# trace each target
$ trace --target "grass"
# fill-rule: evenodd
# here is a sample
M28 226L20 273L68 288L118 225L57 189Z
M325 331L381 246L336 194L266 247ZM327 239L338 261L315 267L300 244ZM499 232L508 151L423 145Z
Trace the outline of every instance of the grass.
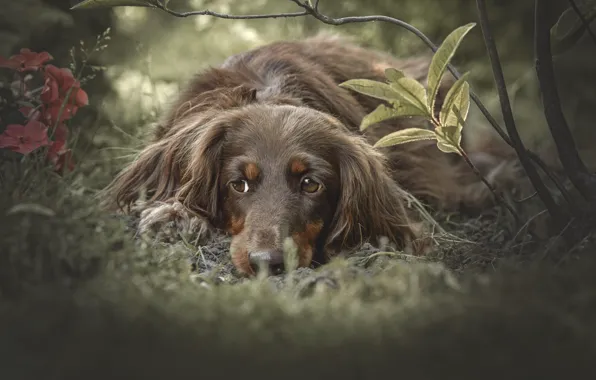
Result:
M353 257L336 261L317 271L303 269L284 277L235 281L192 275L189 258L196 254L198 263L212 259L216 246L204 247L199 252L185 244L157 245L131 238L125 231L127 222L97 209L92 197L72 179L63 180L40 168L25 178L27 163L3 178L0 211L4 214L18 203L37 204L5 217L1 235L0 372L3 378L90 379L111 377L126 378L162 378L256 376L263 378L367 378L397 375L423 379L444 378L445 374L459 378L558 378L593 373L596 302L595 261L590 255L558 267L546 262L517 268L505 266L482 274L463 268L459 274L437 260L417 260L397 254L372 254L372 247ZM474 260L496 259L489 244L455 242L442 253L447 257ZM461 230L483 231L485 238L498 235L493 220L457 222ZM501 244L497 237L493 248Z
M125 105L113 93L101 101L107 105L97 125L88 122L83 110L79 120L84 126L75 150L79 163L75 172L61 178L32 158L15 163L3 159L0 172L0 379L186 378L190 376L223 378L244 377L299 379L338 378L351 379L397 377L412 379L458 378L463 379L512 379L580 377L594 373L596 326L596 265L593 236L571 250L561 250L553 237L546 246L529 244L504 211L497 207L474 216L434 214L448 234L437 234L438 249L430 257L418 258L367 246L356 254L336 260L318 270L300 269L286 276L237 279L227 254L227 238L218 238L206 246L198 247L183 241L167 244L132 238L131 220L99 210L94 195L138 148L148 130L134 127L151 121L157 111L141 80L136 81L141 90L126 85ZM523 216L534 215L531 206Z

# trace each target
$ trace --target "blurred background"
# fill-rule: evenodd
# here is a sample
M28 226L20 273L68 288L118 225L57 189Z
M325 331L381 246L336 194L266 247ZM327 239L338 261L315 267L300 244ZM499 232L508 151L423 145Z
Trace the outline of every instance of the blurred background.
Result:
M97 36L110 27L110 37L106 48L91 55L89 66L96 66L95 77L84 84L92 103L78 114L73 127L79 130L78 147L85 147L87 174L99 186L104 185L140 145L149 131L148 126L189 77L203 68L220 63L229 55L279 39L297 39L325 30L349 35L364 44L402 56L428 51L427 47L415 36L397 26L385 23L351 24L337 27L325 25L310 17L258 20L226 20L206 16L177 18L158 10L136 7L71 11L68 7L79 1L55 0L3 1L0 17L0 55L9 56L25 46L37 51L46 50L54 56L56 64L67 66L71 59L71 49L94 44ZM542 112L533 64L533 1L489 0L487 5L509 88L518 126L527 144L552 160L551 143ZM387 15L407 21L422 31L437 44L453 29L466 23L477 21L475 0L320 0L320 11L332 17L367 15ZM596 138L596 92L596 43L586 35L576 47L555 59L560 89L568 122L573 127L581 153L592 168L596 168L596 150L592 148ZM466 38L453 62L461 72L470 70L472 86L495 117L500 121L500 108L479 25ZM298 11L296 5L287 0L170 0L169 7L178 11L207 9L229 14L248 14ZM570 4L564 0L554 0L549 4L558 15ZM476 127L487 127L485 122L473 106L471 116Z

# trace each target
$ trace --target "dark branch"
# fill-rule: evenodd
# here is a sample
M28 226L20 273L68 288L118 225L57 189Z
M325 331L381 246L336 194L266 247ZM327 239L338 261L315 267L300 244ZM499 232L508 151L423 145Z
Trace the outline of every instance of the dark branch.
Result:
M555 222L561 225L566 223L569 218L556 203L534 167L530 161L523 143L517 130L508 95L505 81L500 60L494 39L489 25L488 14L484 0L476 0L480 23L485 43L490 60L500 102L504 120L508 133L512 140L513 146L517 153L521 163L525 171L536 190L540 198L545 205Z
M545 173L556 187L560 190L561 194L572 210L572 214L577 214L578 207L571 195L555 174L551 172L544 162L533 152L528 150L526 151L531 157L535 157L534 161L539 168Z
M560 160L570 180L584 198L591 201L596 200L596 177L589 172L578 153L574 140L563 113L557 87L551 50L551 43L550 30L552 26L552 21L546 4L540 0L535 0L535 59L536 71L543 98L543 106L546 119L557 149Z
M596 42L596 35L592 30L589 23L584 16L582 12L577 5L574 0L569 0L569 2L572 8L575 12L582 23L584 27L594 42L595 44Z
M292 18L306 16L310 13L304 11L300 12L282 13L267 14L245 15L234 15L226 14L208 10L181 12L175 11L169 8L161 2L157 2L154 7L162 10L173 16L183 18L193 16L210 16L225 19L258 19L281 18Z

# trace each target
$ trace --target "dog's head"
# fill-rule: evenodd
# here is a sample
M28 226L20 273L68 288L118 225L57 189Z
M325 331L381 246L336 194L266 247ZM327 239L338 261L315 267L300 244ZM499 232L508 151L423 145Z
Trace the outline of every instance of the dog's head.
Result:
M230 110L203 112L184 118L179 126L148 147L131 166L122 172L114 189L119 200L125 203L133 201L140 187L150 188L152 200L179 200L189 209L207 219L214 227L229 232L233 237L231 247L232 260L239 271L252 275L262 262L275 271L283 270L284 248L293 248L301 267L323 260L326 252L356 247L364 242L384 236L401 248L418 237L407 208L404 193L388 174L382 156L362 138L348 132L342 124L328 115L308 108L285 105L250 104Z

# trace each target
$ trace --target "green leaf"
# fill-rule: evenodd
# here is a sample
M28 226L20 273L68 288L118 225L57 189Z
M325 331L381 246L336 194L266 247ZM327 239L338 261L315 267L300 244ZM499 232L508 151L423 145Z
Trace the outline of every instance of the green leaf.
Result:
M418 128L407 128L386 135L377 141L374 145L376 147L386 147L401 144L418 141L427 140L431 140L436 139L436 135L434 131Z
M389 85L382 82L365 79L353 79L342 83L338 86L350 89L359 93L383 100L390 101L400 100L401 98L398 92Z
M385 70L385 75L387 79L391 82L396 82L400 79L406 76L405 75L402 71L394 68L388 68L386 69Z
M437 148L446 153L455 153L460 154L461 143L462 133L462 129L459 125L457 126L450 126L440 127L436 129L437 139Z
M437 145L438 149L445 153L455 153L460 154L458 150L455 148L453 144L437 140Z
M412 105L393 101L392 103L393 107L388 107L382 104L380 105L373 111L364 117L360 126L360 130L363 131L371 125L385 120L397 117L423 116L427 116L426 111Z
M455 82L446 95L445 100L439 115L440 123L443 126L448 126L459 125L461 116L461 121L465 121L467 117L470 105L469 85L466 80L470 73L465 73ZM454 109L455 105L459 111L459 116Z
M72 10L87 9L108 8L120 6L152 7L159 5L159 0L85 0L69 8Z
M551 29L551 47L553 55L560 55L573 47L580 39L586 31L584 24L578 16L574 9L570 7L563 12L556 23ZM579 5L578 6L587 23L590 24L596 17L596 3L589 4Z
M428 94L428 107L433 111L441 80L441 79L449 63L453 57L457 49L466 35L476 24L474 23L469 23L456 29L447 36L432 58L427 78Z
M390 82L390 86L396 90L401 96L403 100L413 105L422 110L427 109L426 90L422 84L413 78L406 77L402 71L392 68L385 69L385 75ZM426 114L431 115L427 110Z

